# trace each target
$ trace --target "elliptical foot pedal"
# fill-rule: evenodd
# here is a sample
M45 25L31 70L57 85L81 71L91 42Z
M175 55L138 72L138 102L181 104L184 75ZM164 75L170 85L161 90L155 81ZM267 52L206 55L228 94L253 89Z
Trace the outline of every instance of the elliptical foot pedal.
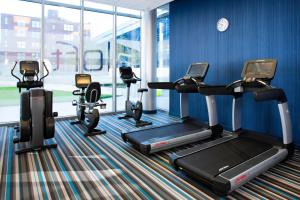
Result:
M122 116L119 116L118 119L127 119L132 118L132 116L126 115Z
M78 124L82 124L81 123L80 121L73 121L69 123L72 125Z
M141 127L149 125L152 125L152 122L142 121L144 120L138 120L140 121L136 121L136 125L134 126L139 127Z
M106 134L106 130L94 129L92 131L88 132L87 131L84 135L85 137L99 135Z

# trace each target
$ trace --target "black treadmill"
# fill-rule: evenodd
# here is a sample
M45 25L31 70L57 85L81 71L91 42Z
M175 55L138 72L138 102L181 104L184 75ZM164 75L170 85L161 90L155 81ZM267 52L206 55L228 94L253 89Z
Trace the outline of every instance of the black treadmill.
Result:
M246 62L242 74L243 80L236 81L227 86L218 86L219 90L215 90L215 86L207 87L200 90L203 95L218 95L223 90L222 96L225 94L224 90L233 96L232 120L233 128L233 136L220 138L213 141L174 153L170 157L170 162L174 165L176 169L181 170L211 187L217 194L224 195L232 191L281 161L293 154L294 145L292 139L292 129L286 96L282 89L271 87L270 83L275 74L277 61L268 59L270 60L256 60ZM247 92L252 92L256 101L269 101L276 100L278 104L283 134L283 141L281 142L269 137L254 131L244 130L241 127L241 107L242 95Z
M198 86L201 85L205 88L203 81L207 73L209 67L208 63L196 63L191 65L184 77L174 82L156 82L148 83L149 88L156 89L163 89L176 90L180 95L180 105L182 122L174 123L158 127L150 127L129 132L122 133L122 137L125 142L130 142L138 150L145 154L149 154L164 150L183 145L212 137L218 137L222 132L223 128L218 124L215 100L213 95L207 95L206 98L208 108L209 120L209 125L190 118L188 112L188 93L198 93Z

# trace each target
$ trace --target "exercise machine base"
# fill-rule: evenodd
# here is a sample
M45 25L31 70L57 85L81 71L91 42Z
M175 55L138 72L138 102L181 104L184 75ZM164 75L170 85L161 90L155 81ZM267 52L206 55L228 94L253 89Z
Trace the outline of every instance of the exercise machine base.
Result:
M57 143L56 143L55 139L47 139L49 140L44 140L43 144L41 146L37 147L33 147L30 143L31 142L19 142L15 144L15 153L18 154L20 154L30 152L42 150L51 148L55 148L57 147ZM16 140L20 140L15 136L13 140L14 142L14 144Z
M152 122L149 122L141 120L136 121L135 119L136 124L134 125L137 127L141 127L149 125L152 125ZM118 117L118 119L127 119L132 118L134 117L124 114L126 115Z
M88 131L84 133L84 135L85 137L98 135L105 134L106 132L106 130L94 129L90 130L92 131ZM80 124L82 124L81 121L74 121L70 122L71 125Z

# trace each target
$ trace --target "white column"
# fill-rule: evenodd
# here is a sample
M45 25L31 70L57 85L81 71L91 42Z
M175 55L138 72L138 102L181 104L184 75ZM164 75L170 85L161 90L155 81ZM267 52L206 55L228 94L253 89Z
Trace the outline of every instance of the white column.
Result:
M149 11L144 11L142 15L141 30L141 59L142 81L141 83L143 88L148 88L147 83L156 81L157 56L156 51L157 47L156 38L156 10ZM145 93L143 99L143 108L144 112L149 113L156 112L156 90L150 89Z

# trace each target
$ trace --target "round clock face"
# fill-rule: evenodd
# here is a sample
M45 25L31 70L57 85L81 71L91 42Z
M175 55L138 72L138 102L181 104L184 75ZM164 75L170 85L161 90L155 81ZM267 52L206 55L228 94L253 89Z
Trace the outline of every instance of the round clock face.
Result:
M227 30L229 26L229 22L226 18L222 18L218 20L217 25L217 30L221 32L223 32Z

